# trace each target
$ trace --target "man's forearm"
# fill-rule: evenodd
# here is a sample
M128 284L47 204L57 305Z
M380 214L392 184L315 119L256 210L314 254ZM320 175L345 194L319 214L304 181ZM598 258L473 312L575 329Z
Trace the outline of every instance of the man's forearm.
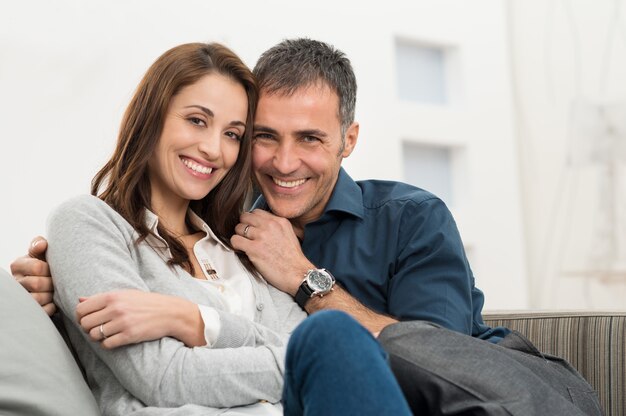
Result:
M396 319L373 311L362 304L339 285L335 285L333 291L322 297L315 296L308 301L305 306L306 311L310 314L321 310L328 309L340 310L349 314L376 336L383 329L388 325L398 322Z

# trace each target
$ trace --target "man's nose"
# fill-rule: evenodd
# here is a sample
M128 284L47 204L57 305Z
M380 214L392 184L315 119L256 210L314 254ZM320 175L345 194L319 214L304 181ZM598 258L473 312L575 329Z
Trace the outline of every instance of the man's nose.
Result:
M292 144L283 142L278 146L277 150L274 155L273 161L273 165L275 169L282 173L287 174L296 171L300 165L301 161L300 156L296 147Z

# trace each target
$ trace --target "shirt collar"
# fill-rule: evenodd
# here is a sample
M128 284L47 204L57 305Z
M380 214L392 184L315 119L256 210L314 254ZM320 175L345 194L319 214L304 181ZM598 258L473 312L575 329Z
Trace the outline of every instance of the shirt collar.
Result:
M224 248L229 251L233 250L223 243L212 230L205 221L204 221L193 211L189 208L188 213L189 217L192 224L199 229L204 231L214 240L224 247Z
M158 216L151 211L145 208L144 224L152 232L146 236L145 240L157 253L163 260L167 262L172 256L171 252L167 243L160 235L158 231L158 223L159 221Z
M343 212L360 218L364 217L363 199L362 190L354 180L347 174L343 168L340 168L337 181L334 189L324 211L323 215L329 212ZM261 194L251 209L260 209L269 210L269 207L265 199Z
M151 211L147 209L145 211L145 218L144 222L147 227L155 236L149 235L147 238L153 241L155 237L159 243L158 245L150 244L155 247L165 249L170 258L172 256L166 243L159 234L158 229L158 224L159 220L158 216ZM209 236L219 244L223 246L227 250L231 251L231 249L222 242L211 229L196 213L189 209L188 213L191 223L197 228L204 231Z
M158 231L159 218L156 214L149 210L145 208L145 213L144 222L146 226L156 237L159 241L167 247L167 243L165 241L160 235Z
M328 203L324 211L324 214L330 212L343 212L360 218L364 217L363 199L362 190L358 185L347 173L342 167L340 169L335 187Z

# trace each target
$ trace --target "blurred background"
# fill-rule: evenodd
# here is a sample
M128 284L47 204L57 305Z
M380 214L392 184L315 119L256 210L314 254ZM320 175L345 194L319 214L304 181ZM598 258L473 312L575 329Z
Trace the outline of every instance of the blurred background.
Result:
M320 0L299 4L293 1L127 0L25 0L0 2L0 267L7 268L14 257L24 254L32 236L45 235L47 215L53 207L72 196L89 192L90 180L112 152L123 111L143 73L161 53L180 42L219 41L234 49L251 67L263 51L287 37L309 37L325 41L344 51L353 63L359 85L356 116L362 127L356 151L343 164L354 179L379 178L406 181L436 193L448 204L456 219L479 286L486 292L486 309L626 309L626 213L624 164L626 160L626 17L620 0L393 0L378 2Z

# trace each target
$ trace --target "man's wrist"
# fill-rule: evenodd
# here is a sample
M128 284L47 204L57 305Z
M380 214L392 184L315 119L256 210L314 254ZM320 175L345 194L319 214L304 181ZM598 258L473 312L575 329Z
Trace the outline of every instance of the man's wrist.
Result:
M305 278L307 272L312 269L317 268L311 263L307 263L295 268L294 267L294 272L290 273L291 279L289 285L285 291L293 297L295 297L299 289Z
M318 269L314 268L309 270L305 273L304 278L297 291L294 297L297 304L304 309L312 297L323 297L328 294L333 290L335 283L335 278L327 269Z

